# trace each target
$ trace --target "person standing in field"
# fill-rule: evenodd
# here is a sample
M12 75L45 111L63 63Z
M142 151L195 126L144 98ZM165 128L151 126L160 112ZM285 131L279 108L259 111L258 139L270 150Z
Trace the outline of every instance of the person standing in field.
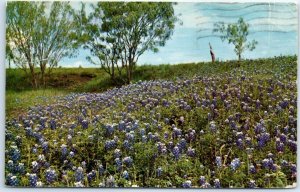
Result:
M210 50L211 60L212 58L212 63L216 62L215 61L215 57L211 44L209 43Z

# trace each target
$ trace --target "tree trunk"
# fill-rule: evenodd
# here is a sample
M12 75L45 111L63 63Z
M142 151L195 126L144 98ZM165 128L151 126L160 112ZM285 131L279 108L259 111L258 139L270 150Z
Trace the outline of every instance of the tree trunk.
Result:
M113 73L111 74L110 75L111 80L116 86L117 84L117 80L116 82L115 74Z
M133 63L132 59L129 60L129 66L128 71L127 75L128 73L128 83L129 85L132 79L133 73L133 69L134 61Z
M130 67L130 75L129 84L131 82L133 74L132 75L133 71L133 69L134 68Z
M132 67L134 63L133 64L132 49L131 47L128 52L129 52L128 57L128 67L127 71L128 69L127 74L128 85L129 84L130 84L132 77Z
M238 62L237 66L240 67L241 61L241 53L239 53L238 56Z
M126 64L126 68L127 80L127 84L129 84L131 80L130 67L130 62L127 66Z
M111 77L114 82L115 80L115 69L113 61L112 64L112 72Z
M131 71L130 67L131 69L130 65L127 70L127 83L130 84L131 80Z
M46 68L44 64L40 64L41 66L40 65L41 73L41 81L44 88L45 88L45 68Z
M41 74L41 80L43 84L44 89L45 87L45 82L44 71L42 71Z
M37 84L36 75L34 71L34 67L32 66L30 66L31 80L32 87L35 89L37 89Z

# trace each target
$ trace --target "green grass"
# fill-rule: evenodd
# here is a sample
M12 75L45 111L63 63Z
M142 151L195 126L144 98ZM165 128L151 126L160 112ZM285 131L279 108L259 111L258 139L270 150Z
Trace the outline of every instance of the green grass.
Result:
M42 88L60 88L72 91L76 90L76 89L92 79L94 79L97 77L105 77L106 75L104 71L100 69L96 68L57 68L53 69L51 75L46 74L46 80L47 86ZM30 82L30 77L28 73L26 74L23 70L19 69L6 69L6 89L16 91L33 90ZM40 74L38 69L36 69L38 75Z
M14 82L21 87L22 92L12 87L8 88L6 94L7 130L6 149L13 149L12 145L18 143L17 136L22 139L19 148L22 153L21 162L25 164L27 172L31 171L30 166L32 161L38 159L39 153L32 153L32 146L39 143L31 137L27 137L25 129L21 129L10 122L11 118L18 118L19 114L34 114L39 113L48 119L54 119L57 125L69 125L81 117L90 121L99 115L99 122L92 123L85 129L79 124L72 130L76 133L68 143L73 142L77 155L70 160L77 166L85 160L89 169L98 169L96 162L100 162L105 166L106 172L91 182L83 181L86 186L95 187L110 175L114 175L115 180L119 187L129 187L133 184L148 187L156 186L167 187L181 187L186 180L185 173L194 186L198 186L200 175L205 176L208 182L212 183L215 178L219 178L223 187L246 188L250 180L255 180L258 187L284 187L295 182L295 178L291 175L290 167L284 167L275 171L257 167L257 174L249 174L249 167L250 163L258 164L271 153L276 154L273 161L278 165L284 158L291 165L296 162L296 152L286 145L284 153L278 153L276 146L275 128L296 127L296 99L297 57L277 57L269 59L250 60L241 62L233 61L218 63L194 63L174 65L161 65L157 66L145 65L136 68L133 81L162 79L175 80L179 77L189 79L193 81L181 81L172 83L176 90L162 86L133 86L129 93L122 95L123 91L111 100L101 101L94 99L80 103L77 98L68 100L68 107L64 106L65 100L57 100L54 96L61 96L73 91L84 92L93 91L100 92L113 87L108 75L97 69L58 69L54 71L52 78L57 80L55 89L33 90L28 87L22 87L22 81L18 82L17 70L11 70L11 77L17 76L9 80L8 85ZM126 136L123 131L115 130L113 134L109 134L104 128L107 124L112 125L125 119L131 123L139 122L140 128L144 128L146 123L150 125L147 131L158 135L162 143L174 142L179 144L182 137L171 137L173 124L182 130L184 134L193 128L198 135L187 144L196 151L195 158L183 155L175 161L173 155L155 155L158 151L154 141L141 142L138 138L133 146L132 150L126 150L122 144ZM49 141L49 150L44 156L61 179L61 171L66 168L62 163L61 152L54 150L66 143L65 138L70 134L70 130L60 126L55 129L35 129L40 125L40 121L34 120L35 125L31 127ZM105 140L114 139L115 135L119 140L117 145L122 149L122 157L129 156L134 159L134 167L123 166L130 174L131 181L122 178L122 173L116 169L114 151L105 150ZM261 119L265 121L264 126L266 133L270 133L271 138L262 149L256 147L260 137L253 129ZM37 108L33 111L27 111L28 107L36 105L46 105L51 103L59 105L53 105L54 111L60 111L63 115L54 117L45 109ZM68 169L68 182L58 180L50 186L60 187L74 186L74 172ZM238 148L236 141L238 131L252 140L250 145L243 141L243 148ZM234 158L241 158L241 166L235 171L231 170L230 163ZM17 175L21 186L28 186L28 175ZM220 156L225 166L215 167L215 156ZM41 169L38 173L40 180L47 185L45 178L45 169ZM278 105L288 97L288 107L277 110ZM163 175L157 177L155 170L160 166L163 170ZM182 109L181 101L191 106L190 110ZM254 147L250 157L245 147ZM159 101L157 106L150 104L151 99ZM161 104L164 99L171 104L167 107ZM211 105L215 100L216 104L216 110L212 110ZM226 123L230 117L234 118L230 124ZM211 129L211 124L216 124L216 130ZM6 159L12 158L11 154L7 152ZM268 184L265 179L267 173L270 179ZM289 131L288 137L297 134ZM164 138L163 133L168 133L170 137ZM132 132L139 137L140 133L136 131ZM194 95L198 96L198 102L194 100ZM184 117L184 122L179 121L180 117ZM227 95L225 99L221 97L223 93ZM135 101L133 109L128 109ZM215 114L210 119L207 114ZM6 176L10 172L7 165ZM204 78L192 78L197 75ZM169 122L165 122L165 118L169 118ZM202 99L209 103L203 104ZM151 91L144 88L151 87ZM162 91L162 95L155 94ZM262 103L259 108L257 102ZM158 129L158 122L162 127ZM231 127L233 122L236 128ZM111 102L116 104L106 105ZM202 106L197 106L199 101ZM245 110L244 106L250 107ZM39 152L43 149L38 147ZM145 99L147 104L143 105Z
M264 69L273 69L275 65L281 62L286 62L288 63L297 60L297 56L282 56L267 59L245 60L241 62L235 61L217 62L213 63L209 62L189 63L173 65L166 64L158 65L147 65L137 66L134 72L132 81L136 82L140 80L153 80L162 79L173 80L179 77L182 78L187 78L195 76L211 75L229 72L235 68L239 68L255 74L255 70ZM67 91L78 92L101 92L116 86L110 79L108 74L104 70L97 68L57 68L52 71L52 75L47 77L47 84L46 88L55 88L63 89ZM6 69L6 89L9 90L17 91L32 90L29 78L21 69ZM281 70L280 68L275 70Z
M46 89L34 90L32 89L28 77L21 69L6 69L6 110L7 114L14 113L34 104L41 104L46 103L41 96L52 96L63 95L72 92L102 92L115 86L113 82L110 80L109 75L99 68L56 68L48 79L48 83ZM160 79L169 80L174 80L177 78L190 78L196 76L203 76L227 73L237 68L247 71L247 73L259 79L268 78L270 74L268 70L291 71L296 74L296 65L288 65L293 63L297 60L297 56L281 56L267 59L247 60L241 62L235 61L219 62L213 63L209 62L191 63L172 65L165 64L161 65L145 65L136 67L132 81L135 82L142 80L156 80ZM256 71L261 69L265 70L265 74L256 74ZM286 63L287 65L281 68L275 67L281 63Z
M61 96L66 94L69 93L63 90L55 89L45 89L43 90L33 90L21 91L23 92L17 91L7 90L6 93L6 115L9 116L19 114L21 113L29 107L35 105L46 105L52 102L54 102L53 100L49 100L49 97Z

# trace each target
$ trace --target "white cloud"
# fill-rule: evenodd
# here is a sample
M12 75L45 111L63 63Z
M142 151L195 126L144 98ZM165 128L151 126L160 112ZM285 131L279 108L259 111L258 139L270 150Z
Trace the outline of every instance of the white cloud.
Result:
M72 68L76 68L80 66L82 67L86 67L88 66L86 61L78 60L76 61L66 61L61 63L60 65L63 67Z
M209 17L206 17L200 13L199 12L196 7L197 3L183 2L179 3L177 4L179 5L174 6L175 13L178 15L180 14L179 18L182 22L182 25L178 25L175 27L184 28L198 28L197 24L200 23L209 23L210 19Z

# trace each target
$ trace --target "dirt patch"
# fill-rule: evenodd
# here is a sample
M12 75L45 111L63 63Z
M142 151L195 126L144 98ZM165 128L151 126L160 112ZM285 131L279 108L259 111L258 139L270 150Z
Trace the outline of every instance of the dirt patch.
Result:
M85 74L64 74L64 75L52 77L48 79L47 80L48 83L46 84L50 87L57 88L73 88L83 84L89 81L95 77L95 75Z

